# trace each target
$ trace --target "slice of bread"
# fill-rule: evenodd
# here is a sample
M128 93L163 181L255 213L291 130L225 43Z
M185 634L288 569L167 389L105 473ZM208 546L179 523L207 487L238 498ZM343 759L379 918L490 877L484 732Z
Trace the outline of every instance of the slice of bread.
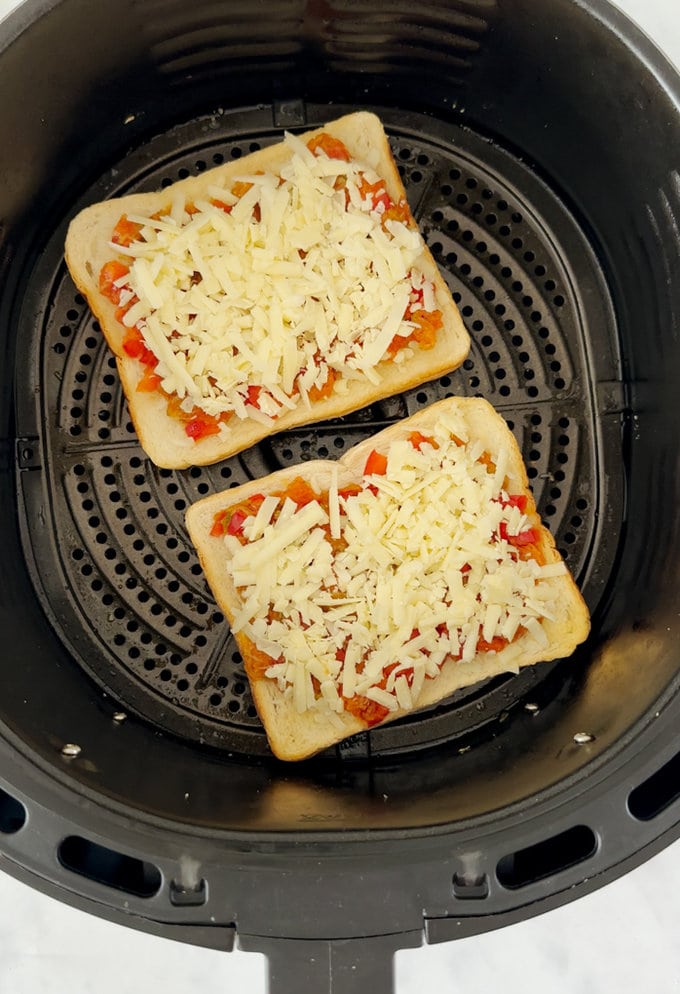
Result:
M569 656L589 632L588 610L547 529L540 523L517 442L504 421L485 400L453 398L438 402L348 450L339 461L312 461L200 500L189 508L185 521L216 600L234 628L258 710L274 753L283 760L302 759L374 724L391 721L446 698L461 687L543 661ZM386 679L391 663L412 664L411 675L405 669L399 695L389 711L376 700L367 710L348 709L323 683L324 666L340 697L352 688L345 671L350 650L329 612L348 606L346 632L353 631L354 617L365 626L347 638L363 644L364 667L386 664L373 683ZM279 495L289 490L299 507L284 526L299 520L302 531L298 539L281 538L285 512L281 498L273 522L254 533L242 509L256 496L249 513L255 515L264 495ZM320 495L339 492L340 518L333 521L334 496L327 496L328 521L304 503L300 478ZM416 668L430 665L432 677L421 679L418 695L402 704L416 688ZM302 543L314 543L316 531L317 551L294 562ZM307 695L297 696L297 679L306 680ZM444 649L456 638L458 659ZM359 676L354 676L354 697L359 698ZM310 698L310 673L318 679ZM394 629L407 626L400 642ZM313 643L311 632L327 632ZM270 638L276 621L279 641ZM350 545L337 545L339 533ZM349 548L354 558L341 560Z
M290 136L284 141L176 183L158 192L135 194L95 204L80 212L72 221L68 231L65 248L66 261L74 282L86 298L116 359L131 418L142 446L154 463L164 468L182 468L213 463L244 449L273 433L299 425L340 416L380 399L411 388L457 368L465 358L469 349L469 338L449 289L424 241L418 232L405 202L405 191L381 123L375 115L358 111L301 136L299 142ZM236 252L228 248L230 239L238 236L225 233L224 226L233 222L232 209L239 199L246 200L248 193L242 193L250 178L255 184L273 181L270 176L278 178L282 170L293 169L294 156L310 154L303 144L323 133L343 142L353 162L362 166L362 174L381 179L393 204L402 204L405 220L397 223L409 233L408 259L413 261L409 273L421 273L431 290L428 295L431 313L435 310L441 313L441 324L434 343L405 345L395 354L383 353L374 368L377 375L350 368L351 356L330 357L335 339L322 328L318 330L314 323L303 331L284 315L283 319L271 302L279 291L277 284L271 287L279 268L295 274L307 264L303 248L294 251L291 262L291 247L282 236L280 252L289 256L281 260L272 246L271 232L277 232L275 220L263 194L245 219L241 217L238 237L243 239L242 257L233 262ZM214 314L216 295L220 295L219 306L225 305L225 294L238 298L239 320L276 323L289 337L297 335L296 342L305 339L308 359L316 347L315 361L335 362L337 379L329 396L318 396L319 390L312 394L316 399L302 397L297 388L299 375L291 392L290 370L286 375L283 358L279 358L264 371L237 365L242 358L245 363L246 347L236 349L238 359L232 354L234 342L230 328L219 328L218 346L213 346L216 330L211 326L210 348L221 349L221 383L229 381L232 389L241 391L240 410L229 418L228 423L214 426L216 433L197 437L201 431L188 436L186 420L168 408L168 397L174 393L183 400L187 411L193 407L183 391L192 389L174 367L168 372L167 360L168 350L178 350L171 336L180 334L173 327L173 307L185 322L183 335L187 335L186 322L191 320L195 328ZM137 296L124 302L129 307L141 296L142 315L137 323L152 354L159 362L158 369L164 390L139 388L147 367L136 353L131 355L124 345L130 330L123 325L117 302L100 289L100 275L104 266L113 260L132 265L129 246L111 243L114 230L120 219L149 218L154 222L141 229L132 222L132 252L147 239L174 239L172 253L168 247L154 250L153 259L165 252L159 271L152 267L151 278L157 288L149 287L149 269L132 284ZM184 275L173 269L166 279L164 266L175 265L173 254L178 244L177 224L181 225L182 232L196 223L194 215L182 210L188 205L191 212L198 203L202 210L217 218L212 227L208 226L210 232L217 226L226 242L219 260L220 272L216 278L214 269L204 271L210 279L206 283L200 272L190 273L193 263L200 271L202 242L191 243L191 255L183 255ZM385 319L384 307L374 326L370 326L370 297L359 305L364 311L351 310L357 292L362 292L363 285L358 277L353 276L354 283L336 281L331 292L321 279L317 292L325 310L323 321L340 321L341 308L354 319L361 312L367 336L377 334L381 327L387 327L390 319ZM337 242L337 226L329 222L317 236L309 235L309 246L316 245L314 252L338 252L338 261L333 263L334 274L345 272L348 255L342 256L344 251L356 259L356 241ZM273 377L290 401L289 406L281 406L272 418L263 418L260 411L253 409L247 387L257 390L263 382L270 383ZM372 242L365 254L373 276L393 280L388 291L386 281L383 288L383 299L402 299L410 276L388 271L390 264L379 262ZM361 223L370 216L392 246L398 243L389 222L386 227L376 217L385 206L376 201L365 200L362 209L353 202L346 208L340 207L336 190L335 204L341 215L351 210L361 215ZM208 412L217 417L215 406L225 402L226 391L219 392L216 402L214 369L212 353L205 368L199 367L204 390L213 392L213 405ZM219 285L207 305L203 296L197 301L193 278L199 278L203 287L218 279ZM300 293L305 295L305 306L314 294L315 279L320 278L310 263ZM266 291L274 296L261 298L261 284L246 282L258 266L267 270L266 276L258 275L258 279L270 280ZM149 316L163 314L163 331L150 344ZM290 300L291 284L281 283L285 310ZM196 360L195 351L185 351L184 367ZM199 329L186 349L196 349L197 336L205 334ZM330 167L345 168L345 162L330 158ZM327 209L326 192L319 193L321 208ZM402 341L407 335L408 327L402 323L399 328ZM216 190L223 190L228 204L221 203ZM418 304L411 298L409 315L422 303ZM260 339L258 357L267 346ZM276 346L282 350L288 347L281 339ZM233 309L230 313L231 330L235 325ZM246 274L239 284L235 273ZM207 409L198 403L193 412ZM172 223L175 232L167 233ZM191 263L186 270L187 257ZM168 230L162 231L163 222ZM314 243L314 236L321 240ZM257 312L257 318L249 317Z

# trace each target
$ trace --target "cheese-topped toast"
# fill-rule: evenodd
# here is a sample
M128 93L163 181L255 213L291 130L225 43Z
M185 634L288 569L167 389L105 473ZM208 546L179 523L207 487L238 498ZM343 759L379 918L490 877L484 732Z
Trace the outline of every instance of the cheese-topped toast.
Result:
M168 468L214 463L280 430L341 415L456 369L468 354L469 338L447 285L416 226L382 125L375 115L359 111L301 136L287 135L283 141L153 193L134 194L92 205L77 215L69 227L64 255L73 279L89 303L116 358L130 413L142 447L157 465Z
M187 525L212 591L231 625L242 654L255 702L274 753L284 760L300 760L357 732L404 716L447 697L457 689L501 673L571 654L589 632L588 610L548 531L540 522L517 443L504 421L485 400L452 398L437 403L348 450L338 461L312 461L197 501L186 513Z

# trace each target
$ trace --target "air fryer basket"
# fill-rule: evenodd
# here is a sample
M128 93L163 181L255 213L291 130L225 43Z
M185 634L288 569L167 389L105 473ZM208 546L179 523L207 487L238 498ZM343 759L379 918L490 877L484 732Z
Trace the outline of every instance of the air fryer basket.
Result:
M260 1L123 0L112 19L104 3L28 1L0 30L0 505L0 629L4 643L0 705L0 843L4 869L66 902L140 929L208 946L262 950L270 957L271 991L391 989L391 955L397 948L484 932L573 899L641 861L678 835L680 614L678 525L680 417L675 381L680 359L680 82L652 45L604 0L435 0L416 9L401 0ZM155 469L139 448L101 331L65 270L62 245L69 220L82 206L106 197L163 186L359 107L375 110L384 121L416 217L473 336L470 357L457 373L333 422L287 432L216 466L178 472ZM303 459L332 456L396 419L450 393L486 396L509 421L520 442L537 502L593 611L593 635L574 657L478 685L400 723L371 731L294 768L273 760L250 699L240 657L205 582L182 521L190 501Z

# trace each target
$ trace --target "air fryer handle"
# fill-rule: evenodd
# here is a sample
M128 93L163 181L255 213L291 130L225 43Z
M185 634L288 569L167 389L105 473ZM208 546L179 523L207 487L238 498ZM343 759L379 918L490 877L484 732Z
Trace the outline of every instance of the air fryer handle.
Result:
M238 940L240 949L265 953L268 960L268 981L267 994L330 994L357 994L365 991L371 994L394 994L394 954L398 949L421 945L422 931L363 938L324 940L303 940L244 935L240 934Z

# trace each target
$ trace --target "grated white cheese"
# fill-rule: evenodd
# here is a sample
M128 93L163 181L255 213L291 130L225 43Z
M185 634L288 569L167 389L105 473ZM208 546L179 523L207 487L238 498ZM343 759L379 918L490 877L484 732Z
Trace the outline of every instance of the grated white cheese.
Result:
M457 444L451 433L462 439L466 426L440 419L431 432L434 443L415 448L406 437L394 440L387 451L387 475L363 477L364 490L347 498L337 495L337 466L333 467L328 494L328 515L316 501L298 509L293 500L268 497L244 527L247 545L226 535L227 567L244 604L235 621L272 660L285 659L286 669L270 668L282 691L289 689L296 709L339 712L345 700L363 696L391 713L417 707L426 679L436 679L443 667L473 662L481 639L526 637L543 648L549 643L542 622L559 614L559 586L552 582L567 570L562 562L542 566L533 559L522 560L510 541L500 539L501 523L509 536L532 524L509 503L497 476L478 461L483 447ZM314 692L313 676L321 689Z
M436 309L435 288L417 268L422 251L420 236L405 223L390 220L383 229L380 211L358 193L364 176L371 183L379 178L367 165L312 154L298 137L286 135L290 156L279 174L245 175L238 181L252 185L239 197L227 189L210 186L207 198L188 206L181 191L173 191L169 212L158 218L129 215L140 227L140 234L129 246L111 245L112 250L130 260L130 272L115 285L137 299L124 316L125 326L137 327L158 361L157 372L167 393L179 395L187 412L196 406L214 417L231 411L240 419L250 418L271 427L282 410L313 403L313 388L322 389L331 369L340 374L331 388L343 392L348 376L380 383L380 366L395 335L407 337L413 325L405 316L416 288L429 309ZM255 404L248 395L248 387L261 387ZM343 190L334 189L339 177L346 184Z

